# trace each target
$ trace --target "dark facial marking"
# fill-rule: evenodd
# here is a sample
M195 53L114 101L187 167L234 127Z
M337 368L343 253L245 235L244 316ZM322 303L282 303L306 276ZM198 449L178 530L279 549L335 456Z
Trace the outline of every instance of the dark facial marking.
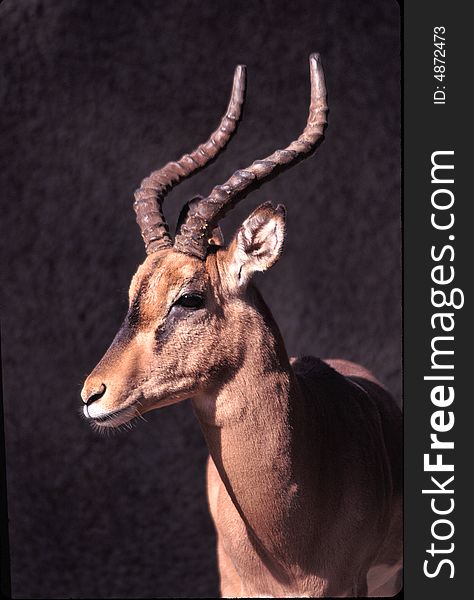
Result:
M140 299L141 291L139 291L134 300L127 314L127 321L130 328L135 329L137 328L139 320L140 308Z
M141 300L146 290L151 274L148 274L143 280L140 285L139 289L131 305L127 314L126 321L130 329L134 331L138 329L140 318L140 306Z

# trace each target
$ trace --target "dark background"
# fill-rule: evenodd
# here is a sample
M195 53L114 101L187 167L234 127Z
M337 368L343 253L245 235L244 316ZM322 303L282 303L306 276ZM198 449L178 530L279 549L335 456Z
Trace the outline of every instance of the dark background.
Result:
M225 110L235 64L248 64L247 104L239 133L218 161L171 193L164 209L173 224L182 203L196 193L205 193L232 173L297 137L306 122L309 95L308 56L313 50L322 53L329 93L330 115L326 140L316 155L253 193L224 221L226 239L254 207L266 199L287 204L288 232L284 253L278 264L258 281L282 331L289 353L348 358L369 366L400 400L401 298L400 288L399 9L395 1L204 1L6 0L0 7L2 253L3 257L2 330L7 472L13 594L24 597L91 597L215 596L218 592L213 529L207 510L204 483L206 448L188 403L151 413L130 432L104 437L96 435L79 415L81 383L109 345L125 313L128 283L145 254L132 209L132 193L149 171L193 148L207 138Z

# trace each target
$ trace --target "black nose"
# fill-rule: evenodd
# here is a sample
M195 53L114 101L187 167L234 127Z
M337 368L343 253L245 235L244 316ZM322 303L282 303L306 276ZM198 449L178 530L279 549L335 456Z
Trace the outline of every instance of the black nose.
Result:
M106 390L106 385L102 383L101 386L98 391L94 392L87 398L86 403L87 406L100 399L105 394Z

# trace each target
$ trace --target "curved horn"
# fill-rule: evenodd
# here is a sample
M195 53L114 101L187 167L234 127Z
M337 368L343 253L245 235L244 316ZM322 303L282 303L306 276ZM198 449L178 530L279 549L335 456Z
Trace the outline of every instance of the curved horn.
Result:
M324 138L324 131L327 124L326 116L328 111L326 89L323 70L319 54L314 53L309 56L311 87L311 97L309 113L307 124L302 134L285 149L276 151L265 159L256 161L246 169L237 171L222 185L216 186L208 197L203 199L198 203L191 205L185 222L175 240L175 248L179 251L194 255L202 259L206 257L209 233L215 226L221 217L240 200L266 180L310 155Z
M141 231L145 244L147 255L161 248L170 247L172 243L167 224L162 209L163 200L168 192L183 179L195 173L206 165L221 152L235 131L241 115L245 94L246 70L245 65L238 65L235 70L231 95L227 110L218 127L206 142L197 147L192 153L183 155L177 162L170 162L160 169L153 172L141 182L140 188L135 192L134 209L137 215L136 219Z

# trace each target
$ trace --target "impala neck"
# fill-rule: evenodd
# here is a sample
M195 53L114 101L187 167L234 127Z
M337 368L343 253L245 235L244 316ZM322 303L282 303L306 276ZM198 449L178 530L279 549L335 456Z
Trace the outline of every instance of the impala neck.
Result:
M241 365L213 396L192 401L213 460L232 500L257 544L275 555L283 550L284 544L289 538L287 528L291 527L301 499L303 480L298 468L304 451L304 404L297 380L290 365L281 335L261 297L257 292L254 301L257 309L251 311L250 319L246 314L248 338Z

